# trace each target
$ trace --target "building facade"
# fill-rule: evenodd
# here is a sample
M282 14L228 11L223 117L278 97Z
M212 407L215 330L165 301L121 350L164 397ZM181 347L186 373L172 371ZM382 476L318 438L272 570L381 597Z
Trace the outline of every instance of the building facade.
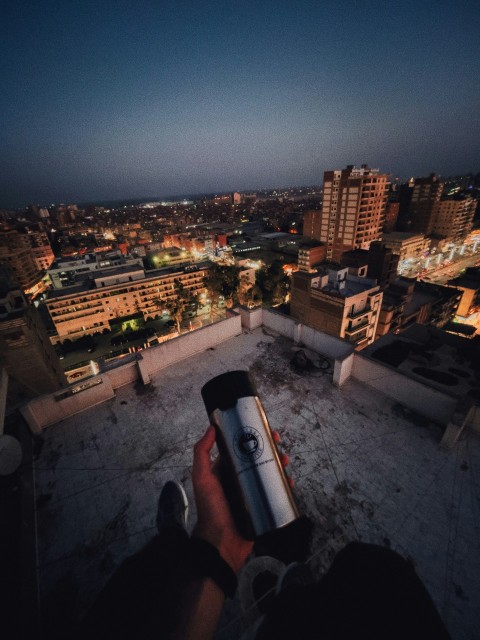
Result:
M299 246L298 255L298 266L300 270L309 271L326 259L326 244L312 241L309 243L303 243Z
M31 248L31 252L38 271L41 272L47 271L54 261L55 260L55 256L49 241L47 234L43 231L28 231L27 236L29 240Z
M61 289L95 277L97 272L117 269L118 267L123 266L131 267L138 266L143 268L143 263L141 258L130 256L124 256L120 250L106 251L108 252L87 253L83 255L60 258L53 263L48 270L47 274L54 289Z
M434 231L435 221L437 217L440 200L442 194L444 183L438 179L434 173L427 177L415 179L409 207L409 229L414 233L419 233L426 236L431 235Z
M309 210L304 213L303 226L303 236L308 239L313 240L319 240L321 233L321 210Z
M0 354L3 366L14 383L20 387L19 391L28 395L38 395L55 391L66 383L62 368L37 310L34 305L28 304L21 290L15 285L2 282L0 286Z
M417 234L406 232L394 232L387 234L383 234L382 242L386 248L391 249L394 254L398 255L399 262L406 260L419 258L424 252L428 251L430 244L430 240L426 238L423 234Z
M390 332L400 333L414 324L432 325L438 328L442 328L455 317L463 294L459 289L418 281L412 278L399 277L385 290L377 328L377 338Z
M4 264L8 269L11 275L12 280L19 284L21 289L25 292L28 293L37 289L41 280L41 274L37 268L31 249L31 244L27 234L20 233L16 230L9 227L3 227L0 231L0 263Z
M95 290L89 287L73 288L71 292L55 291L50 292L50 296L45 303L56 333L51 338L53 343L61 342L67 339L74 340L84 335L111 330L111 323L123 317L139 314L146 320L160 316L165 309L161 304L176 298L175 281L180 281L184 287L197 296L205 292L204 280L208 271L208 265L192 266L179 270L159 271L149 277L140 269L135 270L121 269L116 272L108 272L98 275L95 281Z
M292 317L298 321L333 336L343 338L354 344L358 350L372 343L375 338L376 329L383 296L379 286L370 279L348 275L348 268L333 268L327 267L316 273L310 273L299 271L293 274L290 305Z
M392 232L396 230L397 220L399 215L400 209L400 202L398 201L389 200L386 205L385 218L383 227L383 231L386 233Z
M472 229L473 222L477 201L470 197L466 197L458 196L449 198L441 199L438 205L437 215L433 227L433 233L444 238L446 242L451 242L459 245L465 239Z
M349 164L345 170L325 171L324 176L322 209L318 214L320 220L313 224L318 231L314 239L327 243L327 259L339 261L343 252L356 248L368 249L372 241L380 240L384 222L388 188L389 184L387 175L363 165L359 168Z

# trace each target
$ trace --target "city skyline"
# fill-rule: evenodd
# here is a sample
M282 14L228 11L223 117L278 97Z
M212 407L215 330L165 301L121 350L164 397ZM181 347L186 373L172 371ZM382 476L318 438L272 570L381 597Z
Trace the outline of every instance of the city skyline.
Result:
M2 45L2 75L4 90L0 106L3 171L0 183L0 207L20 207L29 203L78 202L141 198L145 196L217 192L320 183L324 171L349 164L366 164L403 179L434 173L446 176L477 172L480 166L479 127L476 109L480 99L480 86L472 71L478 58L476 24L480 11L477 4L469 1L421 6L409 1L398 7L356 4L265 2L259 6L249 1L233 7L215 2L148 2L139 9L120 2L63 4L30 2L5 9Z

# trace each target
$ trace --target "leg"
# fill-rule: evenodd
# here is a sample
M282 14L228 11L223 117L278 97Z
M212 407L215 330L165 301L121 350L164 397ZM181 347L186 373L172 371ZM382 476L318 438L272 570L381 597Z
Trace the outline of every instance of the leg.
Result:
M147 635L157 619L165 622L169 614L169 590L171 581L188 539L188 535L185 529L187 510L186 496L180 486L175 483L167 483L161 493L157 517L158 534L139 552L125 560L110 579L81 624L79 636L87 640L115 638L117 640L124 638L140 638Z
M427 638L448 639L449 636L427 591L409 563L396 553L382 547L359 543L351 543L338 554L328 572L318 584L302 588L288 589L280 594L268 613L257 638L275 637L279 638L295 636L305 638L346 639L367 637L371 640L401 640L418 640Z

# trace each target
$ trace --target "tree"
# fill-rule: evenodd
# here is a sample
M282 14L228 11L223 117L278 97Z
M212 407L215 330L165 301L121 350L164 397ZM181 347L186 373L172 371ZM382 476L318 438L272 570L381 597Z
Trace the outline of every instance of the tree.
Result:
M247 306L253 304L258 305L262 300L262 292L259 286L255 283L251 282L247 275L243 275L240 280L237 292L238 297L238 301L243 305Z
M178 334L181 330L181 322L184 314L190 304L195 303L197 296L189 289L184 286L180 280L176 279L174 280L173 289L176 296L165 299L158 299L153 302L160 308L166 308L168 311L170 316L176 323Z
M233 266L225 266L212 263L207 275L203 280L204 284L207 289L209 297L211 301L211 311L214 306L218 306L219 298L223 296L226 306L231 308L236 300L237 292L240 281L237 268Z
M257 274L257 284L262 293L263 301L267 304L274 306L278 306L284 302L290 287L290 282L288 276L284 273L281 261L274 261L271 265L261 268Z

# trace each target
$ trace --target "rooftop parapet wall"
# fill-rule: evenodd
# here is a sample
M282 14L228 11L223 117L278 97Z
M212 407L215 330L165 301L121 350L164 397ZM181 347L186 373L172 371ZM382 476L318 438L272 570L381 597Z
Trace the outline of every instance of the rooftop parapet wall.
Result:
M232 312L231 317L188 333L163 343L159 346L150 348L142 352L142 358L139 362L143 381L147 383L152 375L168 366L214 346L219 343L234 337L242 333L242 327L240 315Z
M40 434L45 428L110 399L115 396L115 389L137 381L148 384L152 376L158 371L242 333L241 321L239 314L232 314L229 318L204 327L143 351L135 360L123 363L116 367L53 394L45 395L32 400L21 409L22 413L33 434Z
M263 309L263 325L267 328L272 329L284 336L289 337L296 344L302 344L313 351L334 361L333 384L340 387L347 381L351 374L353 359L354 348L346 341L316 330L308 326L298 323L293 319L280 313L271 310Z
M353 360L352 377L365 384L376 389L385 395L397 401L421 415L443 426L447 426L455 410L458 399L424 384L403 374L394 368L382 363L378 363L356 352Z
M20 410L32 432L38 435L47 427L108 400L114 397L115 393L108 375L104 374L81 382L59 392L52 394L41 396L32 400Z

